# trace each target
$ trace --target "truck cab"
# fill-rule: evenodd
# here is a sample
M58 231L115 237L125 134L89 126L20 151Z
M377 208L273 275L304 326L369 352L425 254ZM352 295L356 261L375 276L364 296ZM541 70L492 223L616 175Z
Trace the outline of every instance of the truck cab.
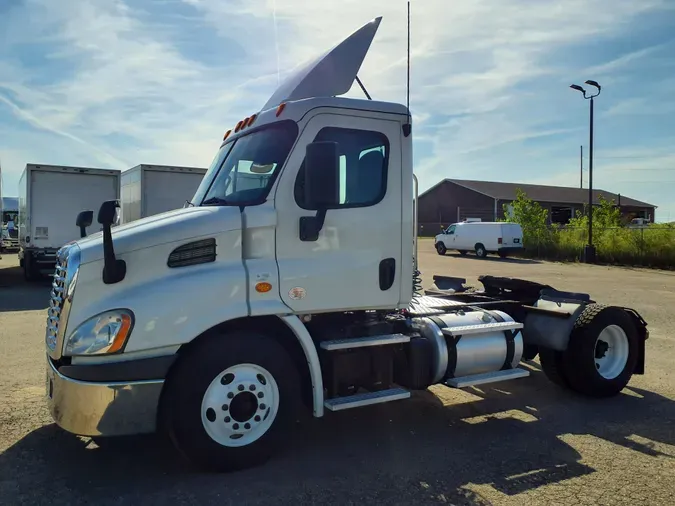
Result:
M382 18L377 18L360 28L335 47L290 75L263 107L228 130L195 195L185 207L113 227L118 200L103 203L97 216L103 230L60 248L46 325L47 391L51 415L62 428L79 435L112 436L162 431L197 467L226 471L260 464L273 454L300 410L307 409L315 415L409 398L412 392L440 382L456 388L525 377L530 373L518 367L526 345L537 348L553 367L563 367L558 355L566 348L579 315L595 322L588 295L563 293L534 283L515 283L506 295L504 280L485 280L486 294L422 296L416 257L416 187L412 167L412 127L409 109L401 104L339 97L350 89ZM608 381L597 375L590 386L581 383L573 388L606 396L620 391L638 366L646 330L636 315L607 313L603 307L597 314L620 320L617 341L629 343L633 353L616 359ZM583 371L598 375L589 353ZM532 328L525 344L522 328Z

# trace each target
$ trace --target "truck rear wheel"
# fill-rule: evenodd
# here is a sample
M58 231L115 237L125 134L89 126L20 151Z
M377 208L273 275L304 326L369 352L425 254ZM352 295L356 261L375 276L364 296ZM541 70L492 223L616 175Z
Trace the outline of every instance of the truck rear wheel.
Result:
M40 273L35 264L30 256L24 258L23 267L24 277L26 281L34 281L38 278Z
M210 471L228 471L248 468L265 462L274 452L284 437L284 433L296 418L300 407L299 375L284 348L272 339L256 333L238 332L226 335L214 335L203 340L181 357L168 378L163 397L160 422L179 451L197 467Z
M640 337L630 316L620 308L603 306L598 304L590 304L583 311L576 322L571 334L567 350L560 352L549 350L539 350L543 370L552 381L583 394L594 397L609 397L620 393L630 380L637 362Z

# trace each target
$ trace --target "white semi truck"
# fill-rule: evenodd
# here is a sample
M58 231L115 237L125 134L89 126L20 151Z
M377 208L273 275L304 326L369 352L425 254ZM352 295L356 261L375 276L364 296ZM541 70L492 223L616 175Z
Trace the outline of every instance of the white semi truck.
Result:
M273 453L302 408L319 418L331 412L410 398L411 392L437 384L460 388L527 377L530 372L519 363L538 354L544 371L556 384L589 396L604 397L619 393L634 374L644 374L646 323L635 310L598 304L586 294L562 292L538 283L508 278L482 277L483 290L468 290L461 279L435 276L436 287L422 294L416 256L416 187L412 161L412 125L408 108L400 104L338 97L350 89L379 25L379 17L288 78L258 112L240 121L226 136L190 206L111 229L119 202L104 202L97 215L104 230L60 249L46 331L48 401L53 419L68 432L99 437L163 431L181 452L201 469L230 470L260 464ZM251 174L267 174L265 185L242 189L236 185L236 171L244 166Z
M85 209L97 208L102 202L120 198L120 171L96 168L27 164L19 180L19 261L27 280L34 280L44 274L50 274L54 272L57 251L67 243L80 237L72 220L77 213Z
M120 223L128 223L132 221L183 207L186 202L190 200L199 186L206 172L205 168L141 164L123 172L121 176L121 204Z

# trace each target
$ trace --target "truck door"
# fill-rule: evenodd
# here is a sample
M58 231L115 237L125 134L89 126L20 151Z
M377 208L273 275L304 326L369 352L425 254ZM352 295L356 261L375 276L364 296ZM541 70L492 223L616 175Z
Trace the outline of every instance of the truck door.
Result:
M295 312L335 311L365 308L395 308L401 299L401 284L412 281L400 279L402 241L401 214L402 210L400 125L398 121L331 114L317 114L307 123L283 172L276 191L277 229L276 240L281 300ZM317 240L301 240L299 233L300 217L316 215L316 210L308 209L304 201L304 167L305 145L316 140L338 142L340 158L340 203L336 208L327 210L324 225Z
M457 239L458 227L455 225L450 225L446 230L444 234L443 240L446 247L446 249L455 249L459 246L455 243L457 243Z
M509 223L502 224L501 229L502 242L501 247L522 247L522 230L520 226L521 225Z

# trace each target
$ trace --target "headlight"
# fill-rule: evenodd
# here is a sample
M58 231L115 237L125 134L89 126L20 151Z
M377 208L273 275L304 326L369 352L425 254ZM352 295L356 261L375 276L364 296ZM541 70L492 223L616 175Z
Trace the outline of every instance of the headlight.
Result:
M133 327L134 320L132 311L123 309L118 309L105 312L91 318L80 325L71 333L66 342L65 355L90 355L111 354L121 351L126 343Z

